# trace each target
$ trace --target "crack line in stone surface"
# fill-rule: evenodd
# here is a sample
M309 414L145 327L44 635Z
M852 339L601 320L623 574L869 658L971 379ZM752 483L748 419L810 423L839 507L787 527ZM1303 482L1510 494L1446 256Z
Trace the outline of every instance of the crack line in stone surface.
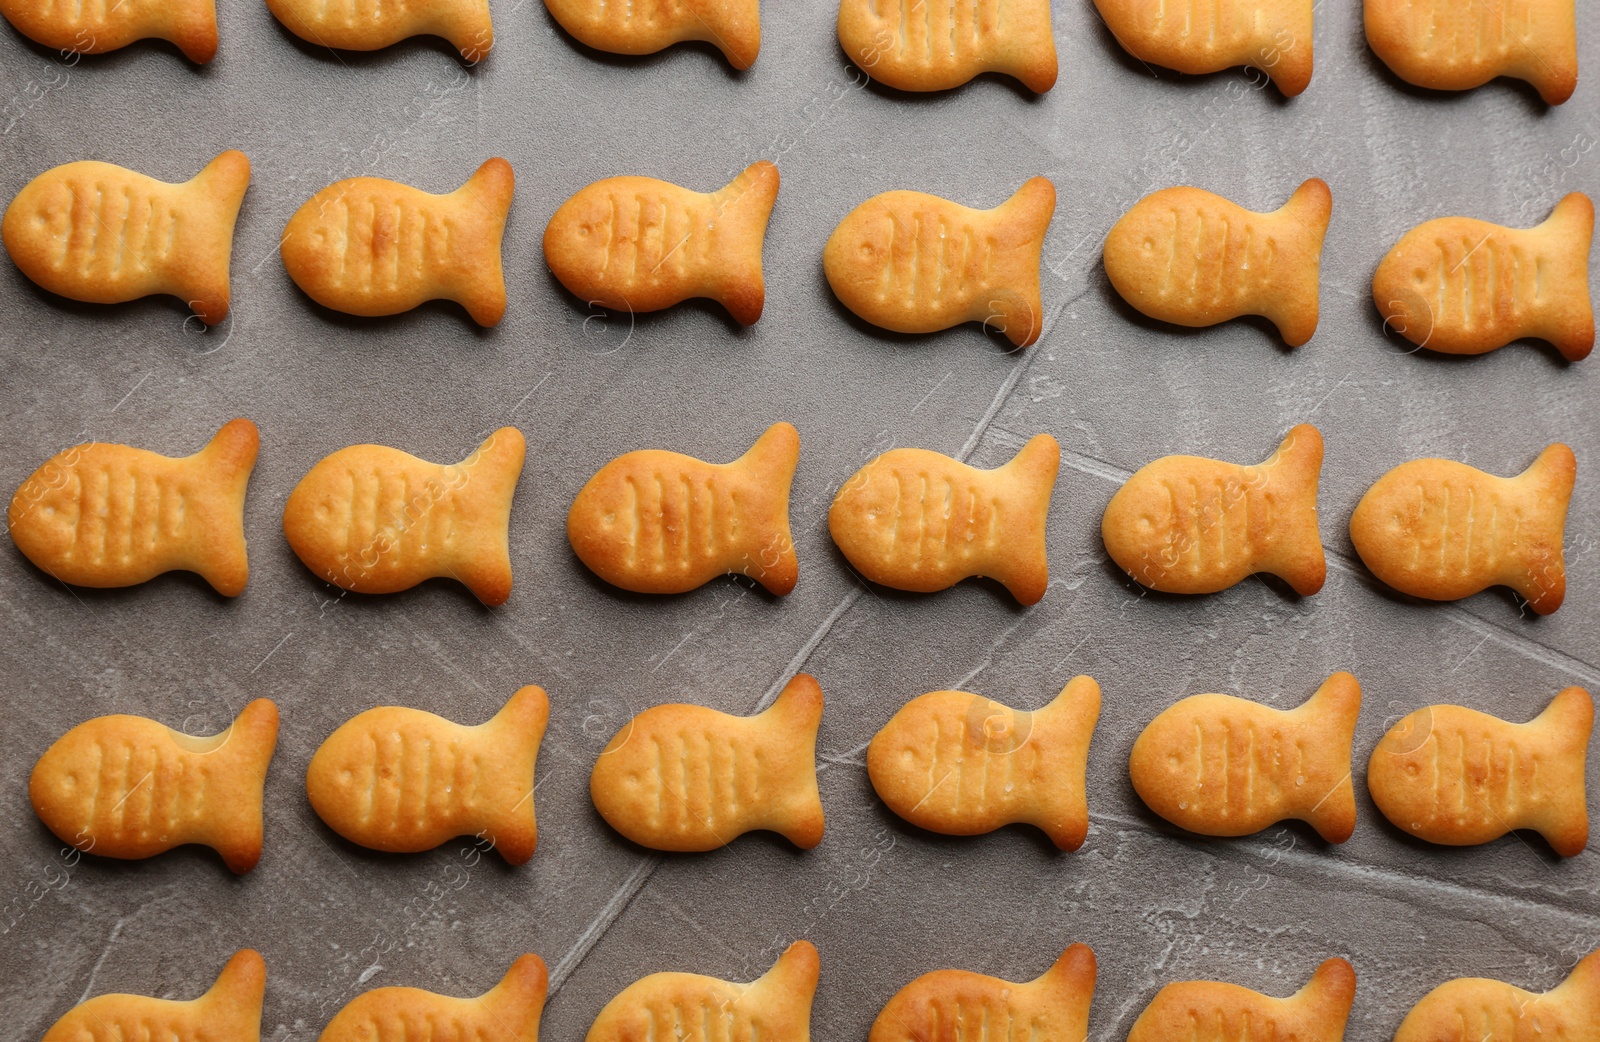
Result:
M1313 880L1333 875L1345 877L1360 885L1370 885L1376 882L1386 883L1402 889L1435 891L1453 900L1467 898L1481 902L1510 903L1541 912L1555 912L1589 922L1595 930L1600 930L1600 915L1568 907L1553 900L1537 900L1516 894L1490 891L1444 879L1348 860L1337 859L1320 850L1283 849L1264 839L1246 839L1221 843L1178 836L1181 840L1211 856L1236 862L1240 857L1268 862L1268 867L1275 868L1288 861L1305 870ZM1138 818L1091 811L1090 819L1113 827L1136 830L1152 835L1171 836L1170 831Z

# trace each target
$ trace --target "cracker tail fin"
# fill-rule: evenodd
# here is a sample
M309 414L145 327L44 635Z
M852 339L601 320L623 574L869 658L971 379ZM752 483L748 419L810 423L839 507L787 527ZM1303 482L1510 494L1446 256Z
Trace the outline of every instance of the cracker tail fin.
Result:
M1580 960L1565 980L1547 995L1552 997L1557 996L1578 1009L1572 1023L1600 1023L1600 950L1596 950Z
M230 264L234 230L239 210L250 181L251 164L243 152L229 149L221 153L184 186L190 193L203 199L201 215L187 226L199 230L184 254L172 259L185 281L179 292L196 317L207 325L216 325L226 318L230 305Z
M1063 1011L1070 1019L1061 1032L1062 1039L1073 1040L1083 1037L1087 1030L1090 1007L1097 976L1097 960L1091 948L1084 943L1074 943L1065 950L1052 966L1030 984L1031 988L1043 990L1051 997L1047 1002L1048 1007Z
M763 160L750 165L725 186L711 195L714 218L728 233L718 238L717 267L723 278L715 296L737 322L747 326L758 321L763 313L765 294L762 255L765 234L779 190L780 176L776 164Z
M1320 1023L1323 1027L1322 1038L1341 1039L1354 1001L1357 983L1356 974L1351 964L1343 958L1334 957L1328 959L1318 966L1307 983L1289 1001L1307 1011L1305 1023Z
M760 714L760 719L771 727L769 742L786 750L785 756L807 765L804 779L786 797L773 828L801 849L811 849L821 842L824 828L824 814L815 773L815 747L823 709L823 692L817 680L809 674L797 673L780 692L772 705Z
M254 949L241 949L230 958L213 984L196 1002L206 1010L207 1034L217 1038L258 1039L266 981L266 967L262 956Z
M182 0L172 5L166 17L167 24L163 36L179 48L188 60L197 64L206 64L214 58L218 45L218 28L215 0Z
M1536 44L1526 49L1526 56L1517 75L1532 84L1547 105L1559 105L1569 100L1576 88L1579 61L1575 20L1575 5L1568 5L1563 14L1558 15L1540 29L1532 30L1538 39Z
M264 835L263 806L266 775L276 748L279 726L279 710L271 699L259 698L246 705L226 731L214 739L216 745L204 755L225 758L215 776L223 780L227 790L217 795L212 803L212 816L206 840L221 856L231 871L239 875L251 871L258 863L262 852Z
M796 1038L808 1038L810 1014L820 975L820 959L816 947L808 940L796 940L782 953L768 971L750 985L751 989L771 990L772 994L785 1000L784 1011L800 1022L795 1027L800 1030L780 1032L783 1037Z
M1021 31L1014 33L1009 41L999 70L1015 78L1036 95L1049 91L1057 82L1059 67L1054 35L1050 21L1049 5L1040 5L1036 31Z
M800 452L800 437L794 426L786 422L778 422L769 427L743 456L731 464L759 475L762 503L752 505L751 516L771 519L771 523L757 526L746 549L746 562L742 573L757 581L774 595L782 596L791 592L798 581L798 561L788 517L790 491Z
M1594 724L1594 703L1589 693L1582 687L1573 686L1565 689L1527 726L1547 735L1551 748L1557 751L1550 758L1572 781L1566 788L1566 798L1546 809L1535 826L1559 856L1574 857L1586 848L1589 834L1585 774L1588 747Z
M224 425L205 447L190 458L204 476L207 492L204 523L193 527L192 558L195 570L222 596L238 596L245 588L249 572L242 506L245 491L259 452L260 438L256 425L248 419L237 418Z
M1277 30L1270 39L1258 50L1258 62L1254 63L1277 87L1285 97L1295 97L1307 89L1313 76L1314 60L1313 34L1314 24L1314 6L1306 4L1287 5L1287 10L1294 12L1290 17L1295 23Z
M997 274L995 291L974 303L976 312L973 316L1020 348L1032 345L1041 336L1043 317L1039 271L1044 239L1056 207L1056 191L1052 181L1038 175L1025 183L1008 200L992 211L994 223L995 255L1003 267Z
M1542 509L1536 514L1532 525L1524 524L1524 535L1510 565L1510 572L1505 581L1527 600L1529 608L1540 615L1554 613L1564 601L1566 582L1563 546L1567 510L1576 475L1576 460L1573 451L1565 444L1553 443L1521 474L1512 480L1520 486L1529 487Z
M1074 750L1072 762L1063 766L1058 776L1047 813L1036 821L1058 849L1070 852L1080 848L1087 836L1088 818L1086 779L1089 739L1098 721L1102 705L1102 692L1095 678L1083 675L1073 678L1051 702L1033 714L1033 728L1027 737L1034 741L1051 741L1049 735L1035 733L1044 730L1053 731L1062 748ZM1090 954L1090 982L1092 987L1094 965Z
M547 967L539 956L530 953L518 956L500 982L480 997L479 1001L494 1029L489 1036L509 1042L537 1042L540 1022L547 997L549 981Z
M1589 289L1589 263L1595 216L1593 203L1585 193L1573 192L1562 198L1546 221L1533 230L1539 233L1549 232L1554 238L1549 262L1539 261L1552 277L1550 294L1533 334L1551 342L1568 361L1578 361L1590 355L1595 341L1595 319Z
M1249 468L1245 481L1259 487L1271 484L1275 499L1286 515L1280 533L1273 540L1262 569L1280 577L1302 596L1314 595L1323 587L1326 577L1326 561L1320 537L1317 503L1318 486L1324 454L1324 442L1319 430L1310 424L1300 424L1290 430L1273 454L1257 467Z
M731 0L725 3L700 7L700 12L704 30L703 38L720 49L734 69L742 71L752 66L758 57L761 40L759 12L759 0Z
M512 571L509 550L509 525L511 508L526 452L526 441L519 429L507 426L494 432L458 466L452 468L445 495L453 492L459 499L471 501L467 511L481 528L467 539L453 572L487 607L498 607L509 598L512 585Z
M1293 711L1316 722L1327 739L1311 754L1317 758L1317 774L1323 783L1308 793L1304 812L1297 815L1310 824L1329 843L1344 843L1353 833L1357 817L1352 768L1353 742L1362 699L1360 683L1351 673L1340 671L1331 675L1306 702Z
M1060 448L1056 438L1042 432L1030 439L1016 455L996 472L996 479L1011 486L1003 496L1009 509L1001 549L1006 559L991 562L988 574L1002 583L1022 605L1032 605L1042 599L1048 587L1048 567L1046 528L1051 501L1060 462Z
M1310 178L1302 184L1275 214L1289 229L1285 237L1305 245L1299 264L1293 269L1264 311L1277 328L1287 347L1298 347L1309 341L1315 333L1319 320L1320 258L1331 214L1332 198L1328 185L1320 178Z
M533 855L537 845L537 826L533 791L538 751L549 720L549 700L543 689L533 684L519 689L483 728L486 733L485 747L498 765L494 782L488 789L495 794L480 839L488 840L508 863L519 866Z
M474 64L485 59L493 46L494 35L489 3L485 0L467 0L454 11L448 20L449 24L440 26L438 32L456 47L464 60Z
M510 163L503 158L493 157L484 162L465 184L450 195L460 206L459 218L464 226L467 258L461 266L465 273L462 283L452 287L452 297L460 303L479 326L492 327L500 322L506 309L506 291L503 271L502 244L505 225L515 191L515 177Z

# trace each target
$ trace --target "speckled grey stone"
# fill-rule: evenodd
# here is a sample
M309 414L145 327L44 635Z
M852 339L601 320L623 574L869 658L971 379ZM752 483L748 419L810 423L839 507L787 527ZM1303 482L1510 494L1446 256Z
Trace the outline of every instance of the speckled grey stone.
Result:
M75 64L0 31L0 197L52 164L95 157L179 181L224 147L243 148L256 171L236 235L233 320L204 334L168 299L100 309L51 299L0 263L0 490L7 494L50 454L86 437L187 454L237 414L255 419L264 439L246 510L253 576L243 597L226 602L186 575L120 591L68 590L0 549L0 998L6 1039L34 1039L81 997L114 990L196 996L237 946L260 948L270 968L263 1037L306 1042L362 988L400 983L466 995L489 987L521 951L541 953L555 979L544 1038L572 1042L609 997L636 977L665 967L753 978L796 936L816 941L824 963L813 1028L821 1041L861 1040L881 1004L913 975L947 965L1027 979L1075 940L1093 945L1101 968L1090 1036L1117 1042L1162 982L1208 976L1287 994L1329 954L1349 957L1360 975L1351 1042L1387 1040L1410 1004L1444 978L1485 974L1544 990L1600 942L1600 855L1558 860L1532 835L1461 850L1418 844L1383 822L1359 783L1355 838L1332 848L1298 825L1226 842L1182 836L1144 810L1126 778L1126 754L1145 721L1183 695L1222 690L1289 707L1340 668L1364 682L1356 773L1389 723L1416 706L1446 700L1525 720L1568 683L1600 688L1600 369L1525 343L1470 361L1415 354L1383 335L1367 294L1372 268L1404 229L1446 213L1533 224L1568 190L1600 190L1600 25L1584 7L1579 92L1556 110L1507 81L1453 96L1403 86L1363 46L1358 3L1321 4L1313 85L1289 102L1239 71L1198 78L1152 72L1120 51L1087 0L1056 0L1061 82L1039 99L994 78L927 98L862 87L834 41L832 5L767 3L761 61L741 75L703 46L626 60L584 51L556 28L537 0L495 1L497 47L471 71L442 45L416 41L371 55L332 55L288 35L255 0L223 3L219 58L203 69L148 43ZM262 694L283 708L261 867L237 880L202 848L135 863L69 859L28 808L25 778L35 758L71 724L126 711L207 730ZM600 747L636 708L671 699L748 712L799 668L817 674L829 699L819 742L828 833L809 853L760 834L706 856L656 856L616 837L588 803L587 772ZM312 462L349 443L376 441L439 460L462 457L481 432L509 422L526 432L530 449L512 520L515 593L495 612L445 581L382 599L337 595L297 563L277 527L284 498ZM346 844L313 817L301 784L309 754L340 721L372 705L406 703L465 720L484 719L523 683L544 684L554 707L538 770L539 852L518 870L456 842L417 857L385 857ZM795 421L805 444L792 500L802 579L781 601L731 579L667 600L622 595L589 576L565 544L563 514L580 483L613 454L648 445L730 460L778 418ZM878 803L862 769L862 747L902 702L929 689L961 685L1020 706L1039 706L1080 671L1100 679L1106 704L1090 755L1088 843L1068 856L1022 827L963 841L916 832ZM1061 201L1044 250L1047 333L1031 351L1010 352L972 327L917 339L871 331L832 301L819 253L836 220L872 192L910 186L988 207L1040 172L1055 180ZM1026 611L988 582L923 597L864 587L844 566L823 523L833 488L876 451L913 444L997 465L1037 431L1052 431L1066 451L1050 519L1051 591ZM1255 578L1206 599L1142 595L1110 566L1096 533L1102 506L1130 470L1175 450L1256 462L1298 421L1316 422L1328 440L1320 504L1331 572L1324 592L1302 600ZM513 161L519 185L505 240L510 307L501 327L481 332L452 304L369 322L320 310L294 288L275 253L283 222L318 187L363 172L448 191L493 153ZM1416 603L1380 588L1355 559L1345 522L1365 487L1398 461L1431 453L1512 474L1556 438L1574 445L1581 467L1568 530L1569 600L1553 618L1526 618L1502 591L1445 606ZM634 171L709 190L761 156L778 160L784 182L768 235L766 316L749 330L698 304L640 318L594 318L542 266L540 234L555 206L591 179ZM1115 299L1098 261L1104 232L1143 193L1194 182L1256 209L1275 208L1311 174L1334 190L1318 336L1290 352L1258 321L1187 333L1145 322Z

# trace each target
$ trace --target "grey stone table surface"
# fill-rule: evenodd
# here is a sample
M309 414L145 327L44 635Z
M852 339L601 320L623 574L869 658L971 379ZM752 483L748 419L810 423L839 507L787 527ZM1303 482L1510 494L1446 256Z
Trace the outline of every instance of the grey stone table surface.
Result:
M947 965L1030 979L1074 940L1093 945L1101 968L1090 1038L1117 1041L1164 981L1212 977L1286 995L1328 955L1348 956L1361 979L1349 1039L1388 1039L1411 1003L1447 977L1482 974L1545 990L1600 943L1600 854L1558 860L1535 835L1453 850L1414 842L1381 819L1359 778L1386 726L1414 707L1445 700L1528 720L1564 685L1600 686L1599 362L1564 363L1548 348L1522 343L1474 360L1429 356L1385 336L1367 290L1376 261L1413 224L1450 213L1532 225L1568 190L1600 191L1600 23L1584 3L1578 93L1557 109L1507 80L1452 96L1405 87L1365 47L1357 3L1320 4L1313 84L1290 101L1238 70L1199 78L1150 69L1121 52L1087 0L1055 0L1060 83L1037 99L994 77L926 98L863 85L834 40L832 4L766 4L762 57L742 75L704 46L630 60L587 51L558 30L538 0L495 0L496 48L470 70L445 46L418 40L369 55L335 54L292 38L255 0L227 0L215 63L192 68L167 46L146 44L77 63L0 31L0 198L53 164L94 157L182 181L223 148L244 149L255 168L234 243L234 317L203 333L171 299L95 308L52 299L0 264L0 488L8 493L51 454L86 438L188 454L230 417L252 417L264 438L245 513L253 575L232 602L182 574L117 592L66 589L7 547L0 554L0 979L1 1037L33 1040L80 998L113 990L192 998L239 946L260 949L270 969L263 1037L311 1041L342 1003L369 986L408 984L460 995L486 990L521 951L541 953L554 978L543 1037L571 1042L610 996L640 975L669 967L749 980L795 937L816 942L824 965L812 1030L827 1042L863 1038L879 1007L912 976ZM267 786L265 856L241 879L199 847L130 863L68 858L28 807L26 773L49 742L82 719L117 711L210 730L258 695L277 700L284 722ZM306 760L337 723L373 705L405 704L476 722L527 682L546 686L554 709L538 766L539 851L515 870L459 841L420 856L384 857L344 842L316 820L303 795ZM338 594L298 564L278 528L284 498L314 461L345 444L377 441L438 461L463 457L482 431L511 423L530 445L511 522L515 592L495 611L446 581L382 599ZM827 835L808 853L759 833L706 856L659 856L622 841L593 812L586 781L596 753L636 708L668 700L748 713L799 669L817 675L828 697L818 746ZM616 453L651 445L727 461L778 418L796 422L804 443L791 506L802 579L780 600L731 578L672 599L624 595L587 574L564 540L563 516L581 481ZM1226 842L1183 835L1145 811L1126 777L1127 752L1144 723L1183 695L1220 690L1288 708L1341 668L1356 673L1366 692L1355 747L1360 822L1351 841L1331 847L1298 825ZM863 746L904 701L927 690L961 686L1025 708L1041 705L1079 672L1099 678L1106 701L1089 760L1090 837L1071 855L1018 826L972 840L931 836L901 823L877 800L863 771ZM915 339L872 331L833 302L818 255L835 222L869 194L906 186L989 207L1036 173L1054 180L1061 200L1044 248L1045 336L1019 353L971 326ZM891 445L924 446L992 467L1040 430L1060 438L1065 460L1051 506L1049 594L1027 610L985 581L919 597L866 586L847 570L825 531L831 492L860 464ZM315 307L288 279L275 249L286 219L320 186L363 172L448 191L491 154L510 159L519 184L504 242L510 310L487 332L444 303L385 320L356 320ZM1331 565L1325 590L1303 600L1255 578L1204 599L1144 595L1107 561L1098 516L1122 478L1151 458L1178 451L1253 463L1303 420L1328 439L1319 510ZM766 315L749 330L698 304L633 319L593 315L552 281L539 252L543 226L560 201L592 179L631 171L708 190L760 157L777 160L784 180L766 243ZM1452 604L1421 604L1383 589L1355 558L1345 522L1366 486L1401 460L1437 454L1510 475L1555 439L1572 444L1581 464L1568 527L1569 601L1555 616L1531 618L1502 590ZM1102 236L1129 204L1155 188L1190 182L1269 210L1312 174L1333 187L1317 337L1292 352L1257 321L1186 333L1141 320L1115 298L1098 259Z

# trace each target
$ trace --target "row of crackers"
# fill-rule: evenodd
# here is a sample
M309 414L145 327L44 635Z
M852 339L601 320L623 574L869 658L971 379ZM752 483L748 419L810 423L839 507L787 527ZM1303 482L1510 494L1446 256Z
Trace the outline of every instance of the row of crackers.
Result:
M632 717L600 752L589 781L594 807L619 834L647 848L678 852L712 851L755 829L777 832L804 850L822 842L825 821L814 762L824 696L816 678L800 672L760 712L743 718L693 704L659 704ZM412 707L378 707L351 717L325 740L309 761L305 785L310 804L327 826L350 841L381 852L416 853L471 834L515 865L529 860L537 845L534 768L551 707L543 689L527 685L485 724L467 726ZM76 850L117 858L145 858L191 842L213 847L236 873L254 869L263 848L263 792L280 722L276 705L265 697L249 704L226 730L211 736L186 735L147 718L121 714L95 718L70 729L39 758L30 780L30 800L45 825ZM1087 760L1103 697L1095 679L1080 675L1038 711L1023 711L964 690L931 691L904 704L867 745L866 770L883 804L911 824L941 834L971 837L1019 822L1040 828L1060 850L1078 850L1088 833ZM1358 820L1351 753L1362 700L1357 678L1340 671L1295 709L1279 710L1238 696L1203 694L1184 698L1153 718L1133 743L1128 765L1133 786L1150 810L1193 834L1228 837L1249 835L1288 819L1305 821L1329 844L1349 840ZM1588 691L1570 686L1528 723L1511 723L1465 707L1433 704L1411 712L1392 726L1370 755L1365 781L1376 805L1397 829L1448 847L1479 845L1521 828L1539 832L1559 856L1577 856L1589 840L1585 766L1595 709Z
M1370 46L1397 76L1414 85L1445 90L1471 89L1503 74L1530 82L1548 105L1568 100L1577 83L1576 0L1521 0L1517 3L1365 0L1365 28ZM1006 74L1041 94L1056 84L1058 65L1049 0L982 0L944 5L901 0L840 0L838 38L845 53L875 80L904 91L934 91L956 87L987 71ZM1197 75L1241 65L1258 70L1289 97L1303 92L1312 80L1314 0L1211 0L1203 4L1173 0L1095 0L1099 13L1119 43L1138 60ZM753 65L760 47L759 0L702 0L693 4L653 0L621 3L602 0L544 0L552 17L579 42L604 52L634 55L652 53L682 41L711 42L741 71ZM418 34L444 37L470 62L482 61L494 44L489 0L441 0L398 8L355 0L267 0L267 6L286 28L317 46L358 51L377 50ZM214 0L177 0L160 6L40 3L35 0L0 0L0 12L25 36L66 53L102 53L148 37L172 41L194 62L210 62L219 44Z
M85 302L118 303L157 293L177 296L206 324L220 323L228 314L233 231L251 175L247 157L228 150L188 182L173 185L103 161L77 161L42 172L15 196L0 223L0 238L21 272L52 293ZM1045 236L1056 209L1056 186L1034 176L1004 202L986 211L910 189L885 192L859 204L840 221L822 251L822 268L837 299L866 322L900 333L925 334L976 321L1022 348L1038 341L1044 322L1039 270ZM374 176L345 179L319 191L289 219L279 249L289 275L307 296L330 309L361 316L392 316L434 299L455 300L482 326L498 324L508 308L500 246L515 186L510 163L492 157L457 191L439 195ZM695 296L719 301L743 325L758 322L765 303L762 246L781 180L776 165L760 160L709 194L641 175L605 178L580 190L557 209L544 230L543 252L551 271L572 294L589 305L630 313L658 311ZM1520 230L1462 216L1430 220L1405 233L1376 268L1370 293L1388 328L1432 352L1480 355L1522 338L1543 338L1570 361L1587 357L1596 336L1588 273L1594 221L1593 202L1576 191L1561 200L1545 223ZM1160 321L1197 328L1253 314L1269 319L1290 347L1310 341L1318 325L1321 255L1334 201L1327 183L1311 177L1276 212L1253 212L1206 190L1184 186L1161 189L1138 202L1112 226L1103 248L1104 267L1114 288L1138 311Z
M261 437L252 421L236 418L194 455L176 458L124 445L85 442L52 456L19 486L8 508L9 534L23 555L59 582L95 588L132 586L174 569L198 573L225 597L242 593L249 575L243 508ZM494 432L459 463L435 464L386 445L355 445L338 450L315 464L286 498L282 525L292 550L317 577L352 593L390 595L437 577L463 582L485 605L501 606L511 594L510 515L527 450L523 433L509 425ZM789 521L790 490L801 452L799 432L781 421L768 428L742 457L722 465L664 449L634 449L606 463L580 488L567 514L567 537L576 556L604 581L632 593L685 594L723 575L744 575L780 597L794 590L800 569ZM1041 433L998 468L980 469L932 450L897 447L877 456L840 484L829 512L829 533L853 569L866 580L900 590L929 594L979 576L999 581L1025 606L1039 602L1049 589L1047 522L1062 452L1054 436ZM1220 592L1255 574L1275 574L1303 597L1319 592L1327 574L1316 502L1325 444L1317 427L1302 423L1260 464L1244 465L1185 454L1161 457L1138 469L1107 502L1099 529L1112 561L1145 588L1190 596ZM1578 464L1570 447L1554 442L1519 475L1502 478L1453 460L1427 458L1401 463L1372 484L1351 515L1348 532L1361 559L1377 578L1409 596L1438 601L1462 599L1493 586L1510 586L1538 615L1558 611L1567 591L1563 536Z
M684 972L656 972L631 983L602 1008L586 1035L586 1042L638 1042L664 1038L690 1042L809 1042L812 1008L820 977L820 953L808 940L792 943L765 974L749 984ZM926 973L897 991L872 1024L867 1042L973 1042L1024 1035L1031 1042L1080 1042L1087 1037L1098 966L1093 950L1074 943L1038 979L1015 983L971 971L946 969ZM1220 981L1168 982L1148 1003L1129 1031L1128 1042L1250 1042L1261 1039L1301 1042L1342 1042L1357 991L1356 971L1347 960L1335 956L1320 964L1304 988L1284 999ZM358 995L336 1014L320 1035L320 1042L353 1042L420 1037L437 1042L491 1039L501 1042L536 1042L550 980L543 959L530 953L517 958L501 982L482 996L456 998L409 987L382 987ZM1600 1037L1600 955L1600 950L1582 959L1563 983L1542 995L1496 980L1461 978L1439 985L1418 1001L1399 1025L1394 1042L1443 1042L1522 1038L1591 1042ZM198 1001L182 1002L129 995L103 995L78 1005L47 1031L44 1042L106 1037L202 1037L257 1042L266 983L266 964L258 952L244 948L231 959L213 986Z

